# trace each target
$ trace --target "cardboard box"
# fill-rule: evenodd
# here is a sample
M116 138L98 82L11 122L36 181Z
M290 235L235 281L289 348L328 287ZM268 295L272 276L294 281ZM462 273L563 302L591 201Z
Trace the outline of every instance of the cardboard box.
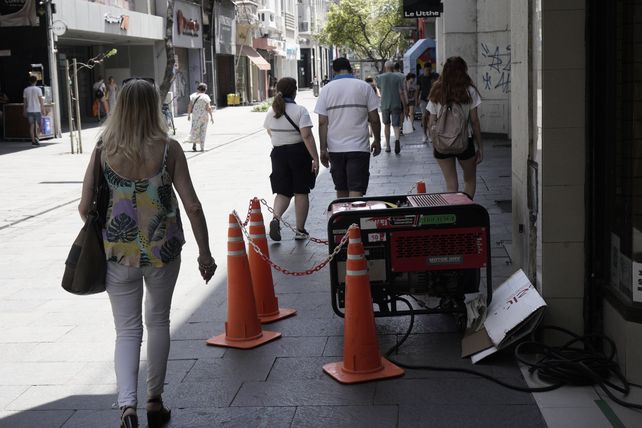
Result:
M492 301L487 310L487 315L483 328L476 332L467 333L462 340L462 357L470 356L473 364L492 354L531 333L537 326L542 319L546 304L542 298L523 271L521 269L516 272L493 292Z

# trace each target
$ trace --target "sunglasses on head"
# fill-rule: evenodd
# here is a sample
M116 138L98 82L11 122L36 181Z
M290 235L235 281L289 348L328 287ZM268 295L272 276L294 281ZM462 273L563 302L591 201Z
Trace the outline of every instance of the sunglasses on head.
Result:
M155 84L155 82L153 78L135 77L129 77L131 78L124 79L122 83L123 83L123 85L127 84L129 82L138 80L142 80L147 82L153 85Z

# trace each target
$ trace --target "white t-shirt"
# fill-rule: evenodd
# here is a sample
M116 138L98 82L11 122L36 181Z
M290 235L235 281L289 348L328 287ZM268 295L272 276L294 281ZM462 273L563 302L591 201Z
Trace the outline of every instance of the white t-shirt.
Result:
M264 122L264 128L271 130L271 141L274 147L299 143L303 141L299 131L296 130L283 114L280 118L275 118L273 109L270 107L266 115ZM285 110L289 117L300 129L313 126L309 113L305 107L292 103L286 103Z
M40 88L35 86L30 86L25 88L23 92L23 97L27 113L40 113L41 111L40 99L44 97Z
M468 91L471 97L472 101L470 104L461 105L466 109L467 107L468 112L472 109L478 107L482 103L481 98L477 90L471 86L469 86ZM434 103L430 100L427 105L426 110L430 112L431 115L437 115L441 108L441 103ZM468 136L472 137L473 135L472 125L469 119L468 124Z
M336 78L323 87L319 95L315 108L315 113L328 117L328 127L327 144L329 152L369 152L368 112L377 110L379 106L379 100L369 83L355 78Z

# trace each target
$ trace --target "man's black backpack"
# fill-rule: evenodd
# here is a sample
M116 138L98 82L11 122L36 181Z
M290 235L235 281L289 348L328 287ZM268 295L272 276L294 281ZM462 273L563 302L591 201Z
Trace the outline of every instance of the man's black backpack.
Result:
M101 88L97 88L95 91L95 97L98 99L102 99L104 97L104 93Z

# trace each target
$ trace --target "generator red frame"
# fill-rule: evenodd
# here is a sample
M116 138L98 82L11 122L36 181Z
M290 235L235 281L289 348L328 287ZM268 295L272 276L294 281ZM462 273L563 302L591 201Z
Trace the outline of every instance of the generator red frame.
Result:
M431 194L397 195L337 199L328 206L328 225L329 251L332 252L350 225L354 223L360 226L369 272L375 311L375 316L407 315L411 311L397 309L394 297L413 294L413 290L439 289L443 287L463 302L463 293L478 291L480 282L480 271L485 268L487 304L492 296L492 277L489 216L485 208L475 203L463 193L437 193ZM345 284L345 265L346 251L342 250L330 264L332 303L333 309L338 315L343 316ZM455 307L423 308L414 308L413 313L437 313L466 311L462 304Z

